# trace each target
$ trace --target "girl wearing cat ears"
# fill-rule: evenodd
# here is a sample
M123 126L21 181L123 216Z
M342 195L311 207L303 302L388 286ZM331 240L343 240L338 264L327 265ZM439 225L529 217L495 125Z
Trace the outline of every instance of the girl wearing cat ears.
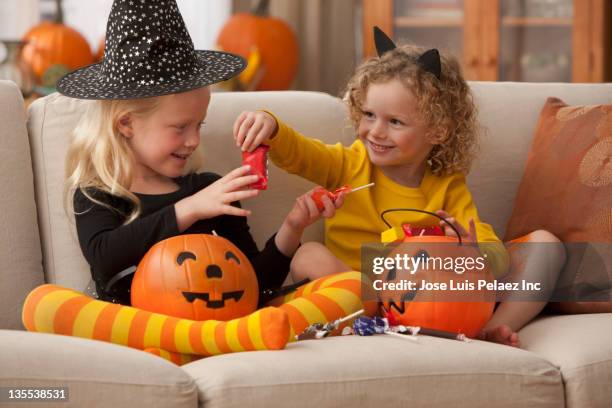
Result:
M382 31L375 28L375 41L379 56L362 63L347 85L346 98L352 121L357 131L357 140L350 146L328 145L300 134L269 111L243 112L233 126L236 143L244 151L250 151L263 142L270 146L270 157L276 165L331 190L344 185L359 186L374 182L374 187L352 195L336 213L325 221L325 246L310 242L299 249L292 262L293 276L312 273L314 268L322 274L361 269L361 244L380 241L381 233L387 229L380 216L384 210L399 207L420 209L436 213L452 224L465 242L479 243L497 278L541 282L545 278L555 282L565 257L563 245L551 234L545 231L536 231L521 239L525 241L550 243L526 254L521 268L511 268L507 276L508 265L516 264L490 225L481 221L465 179L476 152L477 140L476 108L468 85L462 76L458 62L450 56L412 46L397 47ZM481 334L481 338L515 346L519 345L517 331L541 311L546 301L530 302L507 301L501 303ZM418 212L388 213L391 225L426 225L431 223L431 216ZM445 224L441 222L447 236L457 234Z

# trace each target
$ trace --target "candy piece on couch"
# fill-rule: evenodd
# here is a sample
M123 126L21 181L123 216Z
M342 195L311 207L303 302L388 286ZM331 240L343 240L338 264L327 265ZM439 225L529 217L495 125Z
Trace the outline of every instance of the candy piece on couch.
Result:
M376 312L376 302L363 302L362 291L362 281L364 277L360 272L350 271L322 277L300 287L295 291L284 296L279 297L269 302L270 306L276 306L287 313L291 330L288 340L294 341L296 335L301 333L309 326L315 323L323 323L333 321L351 314L365 307L368 316ZM351 322L347 322L338 328L338 333L345 326Z
M561 276L558 287L568 287L566 299L552 300L576 300L551 303L550 307L553 311L565 313L612 312L612 301L581 302L581 288L593 288L601 286L603 295L609 297L612 278L612 163L612 105L569 106L557 98L548 98L541 112L523 177L517 193L512 214L507 224L506 241L538 229L549 230L567 245L568 257L567 266ZM587 257L580 243L589 243L596 256Z
M170 352L208 356L234 352L256 350L276 350L284 348L289 334L289 325L286 313L280 309L270 307L259 310L247 316L225 322L212 320L198 321L178 318L93 299L73 290L50 284L46 284L34 289L26 298L23 309L22 318L25 328L30 331L60 334L105 341L140 349L159 348Z

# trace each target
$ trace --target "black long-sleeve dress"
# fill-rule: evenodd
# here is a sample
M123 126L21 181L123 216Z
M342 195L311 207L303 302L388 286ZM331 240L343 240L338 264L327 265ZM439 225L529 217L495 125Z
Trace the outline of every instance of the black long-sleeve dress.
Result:
M291 259L280 252L276 246L273 236L268 240L263 250L259 251L250 233L245 217L225 215L198 221L181 233L178 229L174 205L178 201L199 191L219 179L219 175L212 173L189 174L174 180L179 186L178 191L158 195L136 194L141 201L142 210L139 217L127 225L123 224L132 207L129 201L98 190L88 190L89 195L102 202L110 205L114 210L93 202L79 190L75 191L74 200L76 224L79 242L83 253L90 266L98 297L103 300L130 305L130 291L133 274L127 274L117 280L120 273L137 265L149 249L158 242L176 235L214 232L235 244L250 260L257 276L260 290L279 288L287 276ZM236 202L232 204L239 207L240 203Z

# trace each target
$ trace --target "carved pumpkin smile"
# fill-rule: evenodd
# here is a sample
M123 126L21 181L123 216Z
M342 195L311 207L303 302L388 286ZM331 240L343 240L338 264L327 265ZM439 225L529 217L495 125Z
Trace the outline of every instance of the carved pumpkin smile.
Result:
M181 292L185 298L189 303L193 303L197 299L201 300L205 302L207 307L211 309L217 309L225 307L225 300L234 299L237 303L241 298L244 293L243 289L238 291L226 292L222 294L222 300L209 300L210 296L209 293L187 292Z
M141 261L132 282L132 305L141 309L197 321L210 320L219 320L226 321L252 313L256 309L259 292L257 278L248 258L234 245L222 237L204 234L193 234L172 237L158 243L152 247Z
M417 283L414 290L399 291L397 290L383 291L381 295L385 309L402 325L423 327L463 333L473 338L489 319L495 304L486 292L466 291L469 299L448 300L452 292L445 290L433 291L420 288L421 281L431 284L441 283L449 285L452 280L457 281L457 274L452 270L446 270L440 264L436 268L436 263L431 263L431 267L419 267L417 271L398 270L394 268L388 269L385 282L399 282L409 280ZM406 237L386 256L390 258L407 255L415 258L456 259L469 257L473 259L481 255L476 248L468 246L459 246L457 238L446 236L423 236ZM481 270L474 269L461 275L461 279L473 283L481 279L490 279L488 266Z

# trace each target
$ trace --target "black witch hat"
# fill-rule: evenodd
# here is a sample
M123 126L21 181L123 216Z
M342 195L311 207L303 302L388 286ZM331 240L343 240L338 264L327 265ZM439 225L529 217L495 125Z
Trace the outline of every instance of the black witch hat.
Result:
M230 79L244 69L246 63L242 57L229 53L195 49L175 0L114 0L107 25L105 56L102 62L79 69L64 76L57 84L58 91L67 96L82 99L138 99L182 92Z

